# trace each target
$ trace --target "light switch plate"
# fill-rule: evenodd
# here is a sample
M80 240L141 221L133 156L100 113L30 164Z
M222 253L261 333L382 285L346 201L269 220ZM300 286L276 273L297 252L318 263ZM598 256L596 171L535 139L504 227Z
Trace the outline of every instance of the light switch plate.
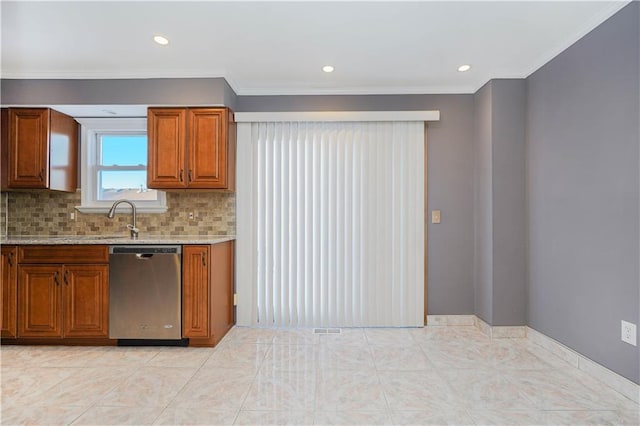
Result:
M441 211L439 210L433 210L432 212L432 216L431 220L432 224L439 224L441 221Z

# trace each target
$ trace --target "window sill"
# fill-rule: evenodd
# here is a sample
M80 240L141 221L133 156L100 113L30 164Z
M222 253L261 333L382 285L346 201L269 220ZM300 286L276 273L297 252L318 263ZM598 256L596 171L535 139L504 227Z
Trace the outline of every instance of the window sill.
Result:
M82 213L93 214L107 214L112 206L75 206L76 210ZM136 206L136 211L138 214L142 213L157 214L166 213L169 207L165 206ZM131 208L128 206L122 206L122 211L126 213L131 211ZM118 205L117 212L121 212L121 207Z

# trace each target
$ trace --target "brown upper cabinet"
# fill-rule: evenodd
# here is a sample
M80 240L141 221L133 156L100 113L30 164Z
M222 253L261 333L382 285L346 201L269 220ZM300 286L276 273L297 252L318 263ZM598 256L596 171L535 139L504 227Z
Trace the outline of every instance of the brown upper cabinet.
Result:
M3 190L45 189L68 192L75 192L77 187L78 161L78 123L71 117L48 108L10 108L2 110L2 175L1 184Z
M190 189L235 191L235 125L232 111L227 108L191 108L182 107L178 108L148 108L148 187L161 190Z

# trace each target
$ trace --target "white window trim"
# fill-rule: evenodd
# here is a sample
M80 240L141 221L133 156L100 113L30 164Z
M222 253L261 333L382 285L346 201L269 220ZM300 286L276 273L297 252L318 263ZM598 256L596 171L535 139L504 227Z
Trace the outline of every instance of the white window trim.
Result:
M75 208L81 212L86 213L107 213L114 201L96 201L96 176L93 170L97 156L97 149L96 136L101 133L117 131L132 132L147 132L147 118L76 118L81 127L81 205ZM158 191L159 198L155 205L149 205L142 201L135 201L137 212L142 213L163 213L167 211L165 191ZM131 209L127 206L122 206L122 210Z

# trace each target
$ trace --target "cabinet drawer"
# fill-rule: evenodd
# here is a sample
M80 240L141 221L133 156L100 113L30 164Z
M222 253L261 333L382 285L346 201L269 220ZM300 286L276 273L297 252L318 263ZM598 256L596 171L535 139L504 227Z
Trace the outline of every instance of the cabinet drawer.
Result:
M108 263L108 246L104 245L34 245L32 246L23 246L19 247L18 256L18 263L23 264L64 264L85 264Z

